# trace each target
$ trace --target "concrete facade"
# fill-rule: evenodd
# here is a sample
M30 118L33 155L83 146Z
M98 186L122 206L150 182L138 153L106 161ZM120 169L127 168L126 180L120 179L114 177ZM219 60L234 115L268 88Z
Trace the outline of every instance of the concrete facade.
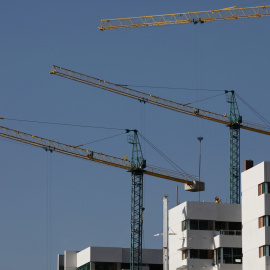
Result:
M243 270L249 270L257 269L264 270L270 270L270 259L269 255L270 235L270 224L269 220L270 212L270 162L263 162L243 172L241 176L242 194L242 213L243 235L243 240L242 244L243 252Z
M238 270L242 269L241 261L242 253L241 247L242 243L241 228L241 205L220 204L205 202L185 202L169 210L169 228L170 232L169 239L169 269L188 269L192 268L193 270L206 269L233 270ZM234 256L229 256L234 254Z
M65 251L63 255L58 255L58 270L116 270L129 269L130 257L130 248L104 247L89 247L81 251ZM162 270L162 266L163 262L162 257L162 250L154 249L144 249L142 258L143 270Z

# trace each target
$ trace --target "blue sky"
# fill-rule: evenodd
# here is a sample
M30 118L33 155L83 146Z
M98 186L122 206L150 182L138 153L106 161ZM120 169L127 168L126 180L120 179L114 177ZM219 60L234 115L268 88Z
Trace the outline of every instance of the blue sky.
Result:
M1 117L107 127L137 129L149 140L188 173L198 175L199 151L198 136L203 136L202 147L202 164L201 175L206 184L206 191L201 194L201 200L212 201L217 194L224 202L229 201L229 129L223 125L177 113L100 90L48 74L53 64L116 83L135 85L187 88L233 89L247 102L269 120L269 54L270 38L269 34L270 18L216 22L197 25L192 24L107 31L98 31L100 19L218 9L238 5L255 6L246 1L161 1L156 0L140 1L48 1L44 2L15 0L1 3L0 30L1 35L0 52ZM113 246L130 247L130 201L131 179L130 174L120 169L93 163L55 153L48 154L44 150L0 139L1 180L0 185L0 237L0 269L47 269L47 173L51 174L51 269L55 269L57 254L67 250L80 250L89 246ZM162 248L162 239L152 236L162 230L162 195L169 195L169 208L176 206L176 183L145 176L144 201L145 208L144 221L144 248ZM1 120L1 125L72 145L77 145L115 135L120 131L68 127ZM241 171L245 159L253 159L256 164L269 159L268 136L242 130L241 135ZM218 94L214 92L145 88L139 90L182 103L192 102ZM119 157L131 156L131 146L127 143L126 136L122 135L113 139L85 146L91 150ZM226 96L222 96L193 104L200 108L219 113L229 112ZM142 142L147 163L171 169L170 165L148 146ZM239 108L244 120L260 123L259 119L238 100ZM179 193L181 202L188 200L198 200L198 194L185 193L181 184ZM269 5L269 0L256 4Z

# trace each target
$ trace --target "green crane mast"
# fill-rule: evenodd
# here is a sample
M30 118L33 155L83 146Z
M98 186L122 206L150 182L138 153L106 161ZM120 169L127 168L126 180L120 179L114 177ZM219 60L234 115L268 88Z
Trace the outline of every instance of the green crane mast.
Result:
M131 166L133 170L131 171L132 177L131 203L131 239L130 262L130 270L142 270L142 244L143 222L143 210L144 212L143 203L143 174L146 167L146 161L143 157L141 147L138 136L138 131L133 129L134 135L128 137L128 142L133 145L132 153Z
M226 93L231 93L231 95L227 97L227 101L230 105L230 124L228 125L230 129L230 204L240 204L240 128L242 121L242 115L241 117L235 96L235 92L233 91L226 91Z

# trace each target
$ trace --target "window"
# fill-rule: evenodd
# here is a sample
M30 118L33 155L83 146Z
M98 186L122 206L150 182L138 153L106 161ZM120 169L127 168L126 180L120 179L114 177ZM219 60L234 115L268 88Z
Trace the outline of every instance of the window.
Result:
M121 263L121 269L130 269L130 263Z
M259 217L259 228L261 228L265 225L263 225L264 221L264 217Z
M270 193L270 184L269 182L265 182L258 185L258 194L259 196L263 194Z
M266 226L270 226L270 216L261 216L263 217L259 217L258 222L259 220L259 228L265 227Z
M182 260L184 260L188 258L188 250L182 250Z
M77 270L90 270L90 262L77 268Z
M189 220L186 220L182 221L182 231L188 230L189 228Z
M241 235L242 227L242 226L241 222L232 222L216 221L215 224L215 230L220 233L218 234L225 235Z
M265 245L260 247L259 248L259 256L260 258L265 256L269 256L269 245Z
M215 250L215 264L221 264L219 263L228 264L242 264L242 249L240 248L219 248ZM223 259L222 256L222 250L223 252Z
M224 235L241 235L242 226L241 222L231 222L221 221L205 220L189 219L191 220L186 220L182 221L182 231L189 230L214 230L214 229Z
M199 230L209 230L209 226L208 222L210 221L207 220L201 220L197 221L199 222Z
M227 222L217 221L215 221L215 230L218 231L223 230L227 230L228 229Z
M199 225L198 220L190 220L190 230L198 230L199 229Z
M218 248L216 251L216 264L220 264L221 262L221 248Z
M260 258L264 256L265 256L265 246L261 246L260 248L259 246L259 256Z
M192 220L188 220L182 221L182 231L187 230L213 230L213 227L214 221L204 220L200 220L190 219Z
M223 263L226 264L231 264L232 262L232 249L230 248L223 248Z
M242 249L240 248L233 248L233 264L242 264Z
M197 249L190 249L190 259L212 259L213 257L213 250L209 250Z
M240 222L228 222L228 229L231 230L242 230L242 223Z
M94 269L97 270L117 270L117 263L107 262L95 262L93 263L94 265Z

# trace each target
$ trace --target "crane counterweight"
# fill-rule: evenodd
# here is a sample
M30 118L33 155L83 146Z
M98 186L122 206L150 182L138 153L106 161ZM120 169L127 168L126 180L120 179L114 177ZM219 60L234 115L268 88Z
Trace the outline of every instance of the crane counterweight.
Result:
M191 184L185 184L185 191L196 192L200 192L205 190L205 183L200 181L193 181L193 183Z

